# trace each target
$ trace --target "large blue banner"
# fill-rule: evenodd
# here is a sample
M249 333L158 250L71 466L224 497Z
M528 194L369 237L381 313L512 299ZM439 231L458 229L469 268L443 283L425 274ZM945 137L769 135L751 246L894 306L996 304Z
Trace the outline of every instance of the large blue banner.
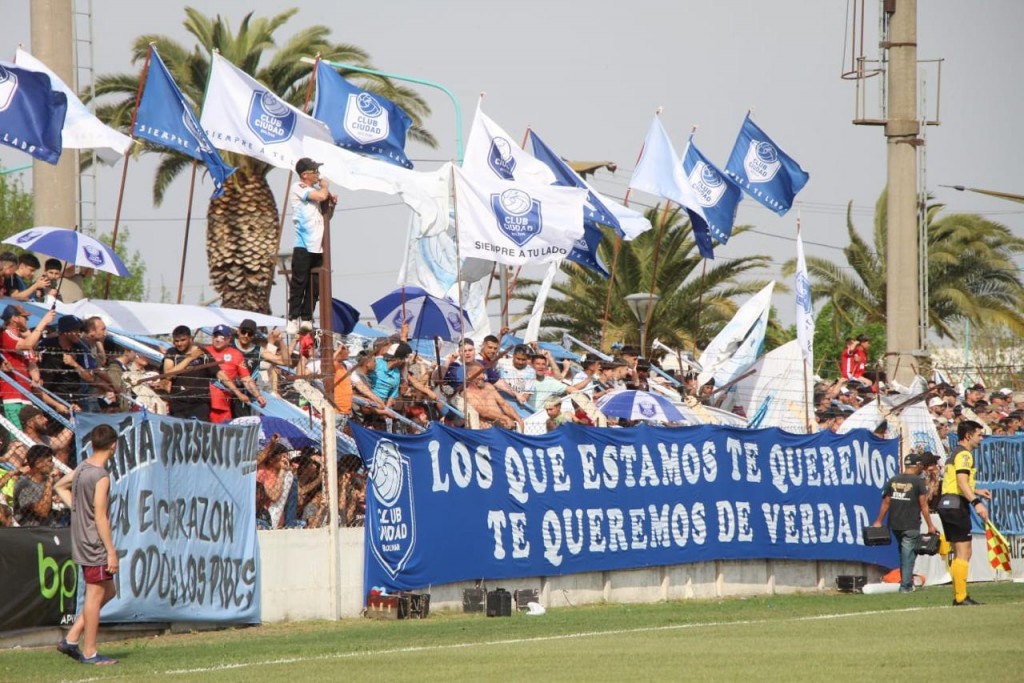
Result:
M986 437L975 455L976 479L976 487L991 490L992 496L989 511L992 522L1004 535L1024 535L1024 436L1011 437ZM984 529L976 515L972 515L975 533L984 533Z
M258 425L221 425L140 413L118 414L82 414L77 417L75 432L80 444L96 424L106 423L118 430L120 440L108 467L111 479L111 520L120 566L114 580L118 596L104 607L101 617L104 622L184 622L259 623L260 617L259 557L255 518L255 459L258 449Z
M775 429L754 430L709 426L670 428L641 426L625 429L604 429L567 425L541 436L528 436L497 429L474 431L451 429L435 424L421 435L401 436L352 427L368 472L365 585L404 591L469 579L500 579L622 569L703 561L765 558L893 563L892 548L864 547L860 531L877 515L883 485L897 470L898 441L877 439L863 429L841 437L830 432L798 436Z

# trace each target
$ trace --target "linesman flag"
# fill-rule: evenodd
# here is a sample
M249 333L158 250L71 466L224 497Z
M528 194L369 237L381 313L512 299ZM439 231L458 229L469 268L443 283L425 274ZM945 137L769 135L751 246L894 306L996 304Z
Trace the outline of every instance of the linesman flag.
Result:
M1011 572L1010 549L1006 539L990 520L985 523L986 540L989 562L993 569L1001 569L1006 572Z
M660 120L659 115L655 115L645 139L642 152L629 183L630 187L676 202L685 210L690 219L693 235L701 256L708 259L714 259L713 244L704 211L684 172L679 158Z
M159 55L155 46L151 45L148 71L141 95L133 133L137 137L181 153L205 164L214 183L213 200L223 195L225 181L236 169L226 164L210 143L183 94L176 84Z
M731 235L739 202L742 198L742 192L738 186L703 155L693 142L692 135L681 161L689 183L703 209L710 233L720 244L726 244Z
M316 69L316 95L312 114L314 118L327 124L336 144L351 151L410 169L414 166L404 152L408 128L413 124L411 118L401 107L378 94L367 91L350 83L329 66L319 62Z
M200 122L210 142L218 149L245 155L279 168L293 170L297 161L304 156L302 149L303 138L309 137L333 143L329 129L325 124L303 113L215 52L211 64L211 72Z
M19 67L5 62L0 62L0 143L20 150L39 160L52 164L58 163L62 150L62 131L68 107L67 97L64 93L53 90L50 79L46 74Z
M543 263L566 258L577 240L583 237L583 206L588 192L578 189L505 181L479 180L454 167L456 215L457 227L459 231L461 257L475 257L511 265Z
M726 173L749 195L763 205L781 216L789 211L796 195L807 183L809 176L798 164L780 148L753 122L748 113L745 118L725 169Z

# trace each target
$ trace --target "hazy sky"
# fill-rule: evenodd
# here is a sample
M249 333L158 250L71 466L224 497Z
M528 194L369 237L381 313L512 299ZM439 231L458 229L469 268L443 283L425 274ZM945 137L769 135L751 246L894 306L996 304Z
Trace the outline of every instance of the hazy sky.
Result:
M720 0L716 2L592 1L588 3L523 0L513 4L470 0L409 1L306 4L278 35L282 40L311 23L330 26L334 40L363 46L378 69L439 81L454 91L463 111L463 135L467 133L480 90L487 92L483 109L516 139L531 125L559 154L570 159L615 160L620 170L599 173L594 184L600 191L621 200L652 114L661 105L665 126L680 154L692 125L699 125L695 142L715 162L724 165L746 110L753 107L755 121L812 175L792 211L782 219L748 198L742 202L737 221L756 228L716 251L722 260L755 253L771 255L774 265L764 277L778 277L781 264L794 255L795 221L800 210L807 254L839 259L846 243L845 206L853 200L855 225L869 237L874 204L885 183L885 144L881 128L853 126L855 84L840 79L848 23L846 0ZM1024 206L938 187L952 183L1024 194L1024 142L1018 132L1024 93L1014 69L1024 63L1024 3L1019 0L922 0L918 9L919 59L942 58L941 126L927 129L927 178L929 190L952 211L979 212L1024 234ZM332 226L335 295L369 314L368 303L395 287L408 215L392 196L344 192ZM150 200L155 159L131 164L122 224L131 232L131 245L147 262L150 297L159 298L161 286L176 292L188 181L185 174L167 191L164 205L154 208ZM129 72L129 44L141 33L163 33L191 45L182 25L186 1L164 0L157 5L125 0L92 0L96 73ZM441 143L436 151L411 143L407 151L421 171L455 157L453 104L439 90L420 89L434 111L426 124ZM206 275L205 210L210 184L197 188L184 298L189 303L214 296ZM1 0L0 53L10 60L19 42L30 46L29 0ZM107 233L112 227L121 168L100 170L98 224ZM247 10L269 16L288 6L279 2L223 0L215 5L236 27ZM867 0L866 53L877 57L877 2ZM936 76L934 67L922 67L928 110L934 113ZM7 168L29 163L27 156L4 147L0 159ZM774 302L784 320L792 320L792 295L777 295ZM286 172L275 169L268 179L280 198L285 192ZM283 314L284 286L279 281L272 298L274 313ZM633 193L631 205L653 204L652 197ZM878 78L865 83L872 96L877 94ZM282 250L291 251L291 233L287 228Z

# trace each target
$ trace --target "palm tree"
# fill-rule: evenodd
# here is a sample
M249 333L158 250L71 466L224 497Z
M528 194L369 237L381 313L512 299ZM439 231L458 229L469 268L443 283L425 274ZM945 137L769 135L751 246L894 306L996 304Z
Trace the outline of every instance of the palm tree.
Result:
M1024 239L1015 237L1007 227L972 214L950 214L939 218L943 204L931 204L926 207L928 246L928 297L929 326L941 338L951 338L961 322L968 320L975 325L1002 325L1018 335L1024 334L1024 319L1019 312L1024 301L1024 287L1014 257L1024 252ZM847 226L850 243L844 250L846 265L816 257L807 257L807 264L815 300L826 300L834 306L834 334L855 325L884 325L886 321L887 243L886 197L884 192L876 204L872 245L864 240L856 230L851 217L852 201L848 208ZM795 268L795 261L789 261L784 269L791 274Z
M610 300L611 304L603 345L607 349L613 342L636 343L640 340L638 322L625 302L625 295L640 292L655 291L659 296L646 336L648 340L658 339L675 348L691 348L705 345L738 308L736 298L756 293L766 285L766 281L738 281L740 275L769 264L768 257L756 255L733 259L717 259L703 271L705 262L697 251L690 224L677 206L664 215L664 231L659 246L656 227L631 241L620 242ZM609 282L590 270L568 261L561 266L566 278L552 286L552 296L546 303L542 325L550 334L566 332L596 346L601 344L604 309L608 294ZM611 231L607 230L598 253L606 264L612 263L615 240ZM519 284L520 297L532 307L537 280L522 280ZM657 206L645 212L652 225L659 226L663 217ZM653 271L655 249L659 252L657 275ZM742 234L747 228L736 227L734 235Z
M354 45L329 42L330 28L320 25L303 28L278 48L273 34L298 12L296 7L269 18L254 18L251 12L244 17L236 34L232 33L228 20L218 15L211 19L193 8L186 8L185 28L197 41L191 49L163 35L140 35L133 44L133 65L144 62L153 42L178 85L194 106L202 102L210 70L210 55L213 49L295 106L303 108L313 67L299 60L319 54L325 60L369 67L369 55ZM226 162L239 169L230 179L223 196L210 202L208 209L207 252L211 281L226 306L267 313L279 240L279 211L266 177L273 167L249 157L222 152ZM435 138L421 126L430 109L422 98L412 90L380 77L353 72L343 75L399 104L414 119L408 137L436 148ZM130 124L141 74L116 74L97 78L96 96L117 95L122 99L99 106L96 113L103 121L125 130ZM154 179L153 200L159 206L170 183L192 164L192 159L157 145L143 144L141 153L156 153L162 157ZM272 57L266 54L275 47Z

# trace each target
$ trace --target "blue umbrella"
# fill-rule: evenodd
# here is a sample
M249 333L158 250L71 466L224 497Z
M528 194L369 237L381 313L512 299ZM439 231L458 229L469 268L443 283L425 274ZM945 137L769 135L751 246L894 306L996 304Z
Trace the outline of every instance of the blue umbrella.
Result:
M334 332L347 336L352 332L358 322L360 315L359 311L349 304L338 299L332 299L332 320Z
M684 422L686 417L666 398L650 392L635 390L624 390L602 395L595 403L597 408L607 416L633 420L645 420L665 422Z
M409 338L414 339L432 339L436 337L452 341L459 340L472 325L466 313L453 301L432 296L419 287L406 287L395 290L370 305L379 323L388 324L398 331L404 322L409 323Z
M3 243L10 244L26 250L38 252L64 261L74 265L98 270L120 276L129 276L129 271L114 251L107 245L94 238L77 231L59 227L34 227L19 232L5 239Z

